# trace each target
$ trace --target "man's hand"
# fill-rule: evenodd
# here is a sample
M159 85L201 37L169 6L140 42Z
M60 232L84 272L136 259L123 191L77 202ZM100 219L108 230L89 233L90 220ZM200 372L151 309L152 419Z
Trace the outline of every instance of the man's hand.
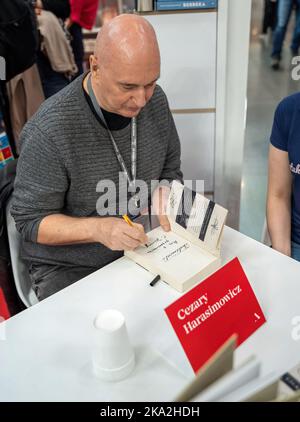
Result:
M99 242L101 243L110 249L116 251L133 250L142 244L146 244L148 240L142 225L133 223L133 226L128 225L123 219L111 217L105 218L93 218L91 222L93 235L92 236L94 242Z
M159 186L154 192L152 198L153 209L159 220L161 226L163 230L167 232L171 230L170 224L168 218L166 214L166 210L168 198L170 193L170 188L166 186Z
M71 18L72 17L70 17L66 19L65 22L65 26L67 29L71 29L70 28L73 24L73 22Z

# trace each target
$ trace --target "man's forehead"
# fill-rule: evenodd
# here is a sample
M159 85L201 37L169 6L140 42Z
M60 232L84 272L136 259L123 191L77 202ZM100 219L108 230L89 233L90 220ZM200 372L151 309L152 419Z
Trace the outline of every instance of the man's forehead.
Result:
M160 67L153 67L153 68L146 72L134 70L133 69L131 73L126 73L118 72L114 73L113 78L118 84L123 85L137 85L135 86L146 85L152 83L158 80L160 76Z
M135 87L153 84L154 83L159 79L160 75L156 76L158 77L152 78L154 79L148 77L147 79L142 81L143 80L138 81L132 78L131 78L127 80L123 78L117 81L118 84L121 85Z
M160 61L158 56L150 60L142 60L140 61L136 60L130 63L130 62L125 63L122 61L111 61L106 68L106 73L109 73L116 83L127 85L145 85L155 81L160 77Z

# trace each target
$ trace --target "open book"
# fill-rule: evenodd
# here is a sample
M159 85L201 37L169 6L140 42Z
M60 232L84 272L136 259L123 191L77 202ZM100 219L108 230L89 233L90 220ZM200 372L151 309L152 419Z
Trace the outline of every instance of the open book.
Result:
M142 246L132 251L126 251L125 255L149 271L160 276L168 284L180 292L184 292L198 283L220 267L220 247L223 230L227 214L227 210L181 184L174 181L168 198L167 213L171 226L171 232L164 232L160 226L147 233L149 240L147 248Z

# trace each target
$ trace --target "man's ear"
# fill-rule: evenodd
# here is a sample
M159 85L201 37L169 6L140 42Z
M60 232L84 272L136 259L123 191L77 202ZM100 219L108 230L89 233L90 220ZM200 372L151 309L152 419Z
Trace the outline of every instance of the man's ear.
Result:
M93 55L91 55L89 59L91 74L92 72L93 77L96 77L97 75L97 71L98 73L99 67L97 62L97 58Z

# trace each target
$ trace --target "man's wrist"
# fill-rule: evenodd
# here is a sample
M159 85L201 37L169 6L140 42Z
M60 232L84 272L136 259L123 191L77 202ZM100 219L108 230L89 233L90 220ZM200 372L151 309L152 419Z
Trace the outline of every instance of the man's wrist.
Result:
M94 243L96 242L95 237L96 229L95 231L96 221L96 217L87 217L89 218L84 218L84 222L85 236L88 242L90 243Z
M85 219L85 229L88 242L93 243L103 243L104 227L104 225L107 219L106 217L89 217Z

